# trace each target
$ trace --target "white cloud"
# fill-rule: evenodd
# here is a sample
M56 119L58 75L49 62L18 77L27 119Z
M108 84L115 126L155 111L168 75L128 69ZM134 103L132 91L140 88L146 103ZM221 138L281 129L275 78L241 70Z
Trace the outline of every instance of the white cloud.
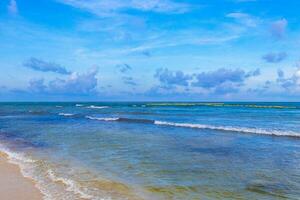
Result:
M76 95L81 95L92 94L97 92L96 89L98 82L98 80L96 76L98 71L97 69L93 69L86 73L82 74L74 73L69 76L65 79L56 78L56 79L51 81L47 84L45 84L43 79L34 79L29 82L29 88L28 86L29 91L34 92L52 94Z

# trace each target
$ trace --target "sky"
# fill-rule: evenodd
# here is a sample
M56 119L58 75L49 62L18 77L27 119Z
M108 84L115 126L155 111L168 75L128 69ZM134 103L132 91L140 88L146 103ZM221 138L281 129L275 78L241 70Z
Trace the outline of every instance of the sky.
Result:
M0 0L0 101L300 101L300 27L299 0Z

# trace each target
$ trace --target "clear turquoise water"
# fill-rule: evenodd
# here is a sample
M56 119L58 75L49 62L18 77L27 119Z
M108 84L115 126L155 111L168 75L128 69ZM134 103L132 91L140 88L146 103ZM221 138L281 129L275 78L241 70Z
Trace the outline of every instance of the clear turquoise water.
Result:
M83 103L0 103L0 136L1 150L9 153L11 161L20 165L24 175L32 177L48 199L240 199L300 199L300 103L135 103Z

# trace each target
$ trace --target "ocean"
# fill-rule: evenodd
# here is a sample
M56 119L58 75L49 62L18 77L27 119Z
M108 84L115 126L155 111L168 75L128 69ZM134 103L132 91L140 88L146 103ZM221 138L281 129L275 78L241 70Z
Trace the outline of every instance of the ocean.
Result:
M104 200L113 199L177 200L244 199L258 200L279 199L300 199L300 103L284 103L216 102L125 102L115 103L75 102L65 103L54 102L50 103L0 103L0 150L7 153L11 162L19 165L24 176L32 178L47 199L100 199Z

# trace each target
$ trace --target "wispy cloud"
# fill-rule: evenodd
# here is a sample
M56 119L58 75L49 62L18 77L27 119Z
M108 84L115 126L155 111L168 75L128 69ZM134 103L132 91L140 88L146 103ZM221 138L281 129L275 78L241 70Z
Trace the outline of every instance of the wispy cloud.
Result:
M99 16L112 16L120 14L130 10L135 10L151 12L166 13L182 13L187 12L190 8L189 4L180 3L170 0L57 0L63 3L77 8L85 10Z
M133 47L122 50L122 52L127 53L133 53L140 52L140 53L151 50L156 49L166 48L187 45L199 46L210 45L214 45L221 44L232 41L239 38L241 36L237 35L219 36L215 36L199 37L196 35L191 35L193 36L182 34L180 34L176 36L171 36L168 38L159 38L159 40L154 41L150 41L144 44L142 44L136 47Z
M53 62L48 62L32 57L23 63L23 66L29 68L30 68L37 71L46 72L52 72L60 74L71 74L70 70L69 72L65 67L60 66L60 65Z
M256 27L259 23L260 20L256 17L250 15L246 13L238 12L232 12L234 13L230 13L226 15L226 17L231 18L235 20L239 23L246 26L251 27Z

